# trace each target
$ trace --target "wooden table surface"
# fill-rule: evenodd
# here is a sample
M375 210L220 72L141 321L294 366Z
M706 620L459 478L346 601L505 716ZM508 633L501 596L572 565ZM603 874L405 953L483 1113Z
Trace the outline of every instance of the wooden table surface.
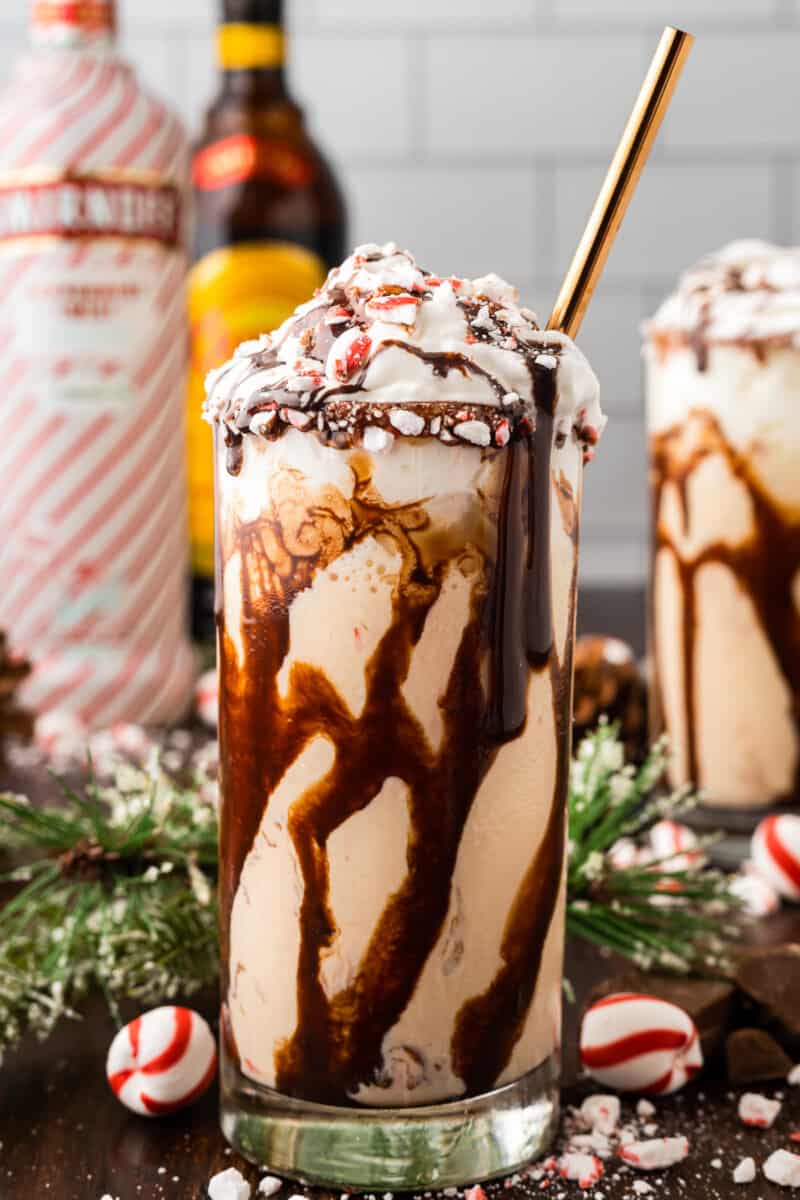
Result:
M106 1195L121 1200L203 1200L208 1179L216 1172L235 1164L255 1186L261 1174L228 1152L217 1126L216 1096L213 1092L187 1112L153 1122L128 1113L110 1093L104 1077L104 1058L115 1028L97 999L86 1007L83 1021L66 1024L44 1045L28 1041L0 1066L0 1200L99 1200ZM739 1197L743 1200L774 1200L792 1194L759 1178L745 1187L732 1183L732 1170L741 1157L752 1153L759 1165L774 1148L800 1149L788 1136L791 1129L800 1129L800 1088L784 1089L784 1108L773 1130L757 1131L742 1128L736 1116L736 1097L719 1070L708 1069L690 1089L658 1103L659 1133L685 1133L691 1141L691 1154L683 1164L645 1178L655 1187L654 1200ZM581 997L613 970L613 964L596 951L578 944L568 946L566 970L578 993L578 1004L568 1005L565 1026L565 1103L573 1103L593 1089L576 1081L576 1029ZM627 636L641 649L642 625L636 598L628 594L589 594L583 607L583 627ZM633 1174L610 1163L607 1174L591 1195L609 1200L634 1200ZM800 910L787 910L759 926L759 941L800 940ZM501 1190L511 1200L543 1195L535 1181ZM189 1002L213 1021L216 998L209 994ZM576 1184L553 1185L547 1196L583 1196ZM27 781L34 791L42 789L42 774ZM287 1183L280 1200L302 1190ZM16 789L27 782L16 777ZM772 1096L774 1089L756 1088Z

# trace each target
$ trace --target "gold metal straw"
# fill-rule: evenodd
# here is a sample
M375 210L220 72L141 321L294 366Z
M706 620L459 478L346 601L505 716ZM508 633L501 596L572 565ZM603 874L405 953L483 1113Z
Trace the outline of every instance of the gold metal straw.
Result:
M692 35L668 26L662 35L636 103L627 124L579 245L558 296L547 327L573 336L577 333L665 114L694 40Z

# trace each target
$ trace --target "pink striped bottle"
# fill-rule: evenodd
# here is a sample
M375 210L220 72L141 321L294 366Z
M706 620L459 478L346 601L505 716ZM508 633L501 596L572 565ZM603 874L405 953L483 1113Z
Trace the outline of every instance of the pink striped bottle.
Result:
M180 120L138 84L134 71L114 53L114 0L31 0L31 48L0 97L0 405L3 434L0 444L0 627L35 664L25 700L39 712L63 708L96 727L116 721L161 722L180 717L189 700L194 663L186 631L186 554L183 401L185 358L183 215L187 146Z

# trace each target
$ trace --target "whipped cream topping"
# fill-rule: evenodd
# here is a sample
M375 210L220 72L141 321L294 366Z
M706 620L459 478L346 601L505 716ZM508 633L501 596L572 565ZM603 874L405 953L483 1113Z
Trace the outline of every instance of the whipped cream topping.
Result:
M667 298L652 319L645 324L645 334L654 335L676 333L697 337L707 342L774 341L800 346L800 247L782 247L756 240L742 240L730 244L684 273L674 294Z
M446 443L502 446L535 428L537 403L547 396L561 437L573 433L585 444L589 456L606 422L599 404L599 384L587 360L568 336L540 329L533 312L519 307L517 290L494 274L473 280L436 276L418 266L411 254L391 244L360 246L341 266L331 271L323 288L272 334L240 346L233 359L209 375L204 413L207 420L224 424L235 439L247 432L273 438L288 426L320 432L340 445L357 443L376 453L390 448L396 436L434 436Z

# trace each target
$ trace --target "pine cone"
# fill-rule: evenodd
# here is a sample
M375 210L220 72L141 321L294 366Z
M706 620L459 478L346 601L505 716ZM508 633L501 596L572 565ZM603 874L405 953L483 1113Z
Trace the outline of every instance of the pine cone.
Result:
M33 733L34 719L33 714L19 706L16 700L16 689L29 673L30 668L27 662L10 655L5 634L0 631L0 760L2 762L3 740L10 735L29 741Z
M647 751L648 738L646 692L645 683L632 649L624 642L616 638L600 635L587 635L577 639L575 655L574 720L574 743L576 747L584 736L596 728L601 716L620 724L620 736L625 745L627 760L637 763L643 761Z

